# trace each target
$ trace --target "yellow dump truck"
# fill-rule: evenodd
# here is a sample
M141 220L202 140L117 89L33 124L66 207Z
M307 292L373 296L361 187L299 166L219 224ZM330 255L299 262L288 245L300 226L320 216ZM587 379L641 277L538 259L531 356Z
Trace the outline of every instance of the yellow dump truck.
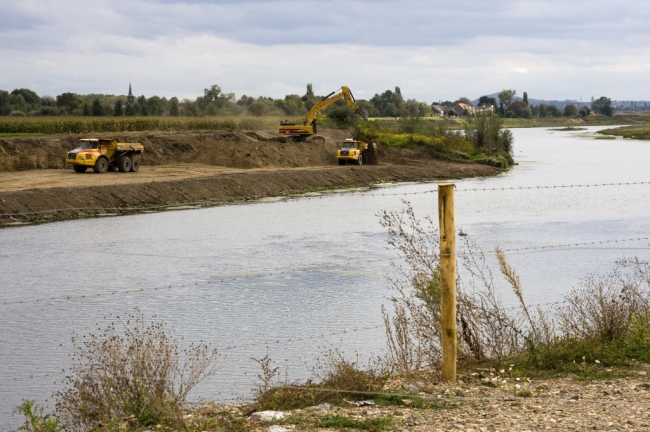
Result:
M94 138L81 139L81 146L67 153L66 162L72 165L75 172L80 173L84 173L91 166L95 173L104 173L109 170L124 172L137 172L140 166L141 156L144 151L144 146L139 143L126 143L118 142L112 139Z
M341 142L340 147L337 151L337 158L339 165L346 165L348 162L353 163L358 165L362 165L364 161L364 153L368 148L368 144L364 142L356 140L351 139L346 139L342 144Z

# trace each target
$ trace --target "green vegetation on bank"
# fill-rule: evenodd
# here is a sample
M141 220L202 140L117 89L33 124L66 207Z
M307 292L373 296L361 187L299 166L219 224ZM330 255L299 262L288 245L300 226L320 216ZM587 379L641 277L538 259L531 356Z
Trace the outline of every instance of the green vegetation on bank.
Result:
M650 140L650 124L645 126L630 126L612 129L608 129L600 131L598 133L606 136L619 137L641 140Z

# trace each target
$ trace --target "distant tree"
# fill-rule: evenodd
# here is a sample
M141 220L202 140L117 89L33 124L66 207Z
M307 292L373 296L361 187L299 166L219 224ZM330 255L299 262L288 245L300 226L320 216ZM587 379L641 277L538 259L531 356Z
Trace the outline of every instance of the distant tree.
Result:
M486 95L479 97L478 105L480 106L483 105L491 105L496 107L497 106L497 102L495 98L490 97Z
M554 105L548 105L547 110L548 113L547 116L556 117L561 117L563 112Z
M613 109L611 105L611 99L607 98L608 97L603 96L593 102L592 108L595 113L606 115L611 117L613 114Z
M525 107L529 105L528 99L528 95L527 92L524 92L523 95L523 99L522 101Z
M451 109L447 112L447 116L450 117L455 117L457 116L457 112L455 110Z
M10 114L11 110L11 107L9 103L9 96L10 96L9 92L2 90L0 90L0 115L3 116Z
M583 106L579 109L578 114L582 117L584 117L590 114L591 110L587 107L585 106Z
M170 113L169 111L170 116L179 116L178 99L177 97L172 97L170 100Z
M157 96L151 96L147 101L147 103L148 111L150 115L159 116L163 114L162 102L161 98Z
M546 117L548 114L548 108L547 104L543 103L542 102L539 106L539 117Z
M525 118L529 118L533 117L533 112L530 106L525 106L522 111L521 116L521 117Z
M130 104L127 103L125 110L125 115L128 116L134 116L136 115L134 107L134 105Z
M567 104L566 106L565 104L563 115L568 117L575 116L578 114L578 111L576 106L572 104Z
M57 96L56 99L57 106L66 110L69 112L77 108L81 105L82 101L77 95L73 93L67 92Z
M516 117L515 113L511 110L507 110L504 116L507 118L512 118Z
M499 101L507 107L511 107L510 106L513 102L514 98L516 94L516 90L509 90L505 89L498 93L498 95Z
M104 114L104 108L99 98L95 98L92 104L92 116L103 116Z
M515 116L518 117L522 117L524 107L521 102L518 101L513 103L510 106L510 111L514 112Z
M462 103L470 105L471 103L471 101L466 97L461 97L453 103L455 104Z
M41 107L41 99L38 94L31 90L23 88L20 89L16 89L11 92L11 94L16 95L21 95L25 101L30 107L33 111Z
M21 94L9 94L9 102L12 111L17 111L24 112L28 111L30 107L25 100Z
M453 102L452 102L448 100L444 101L439 103L441 104L439 105L444 106L448 106L448 107L453 105Z
M82 105L82 115L85 116L90 116L91 114L91 109L89 104L85 102Z
M119 100L115 103L113 115L116 116L122 116L123 114L122 104L121 100Z
M316 98L315 97L313 89L312 83L308 83L306 87L306 93L301 98L303 102L305 102L309 100Z
M145 116L149 116L149 112L147 100L145 96L143 95L142 95L137 98L136 106L137 104L138 108L136 108L136 111L139 111L139 115Z

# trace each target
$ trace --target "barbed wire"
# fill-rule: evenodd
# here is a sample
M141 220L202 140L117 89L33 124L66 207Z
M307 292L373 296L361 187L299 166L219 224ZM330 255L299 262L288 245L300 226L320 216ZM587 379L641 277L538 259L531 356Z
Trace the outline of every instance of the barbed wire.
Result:
M554 189L579 188L599 187L620 186L645 185L650 184L650 180L646 182L632 182L610 183L584 184L556 185L523 186L513 187L472 188L456 188L454 192L497 191L525 190ZM430 190L409 192L381 193L368 193L362 192L367 196L393 196L410 195L429 194L438 193L438 188Z
M384 323L379 325L353 328L327 333L323 333L307 336L284 339L271 340L232 345L221 348L216 348L217 353L229 352L241 349L262 346L268 347L275 345L280 345L310 340L330 338L334 336L338 336L386 327ZM27 376L8 378L12 381L20 381L46 377L55 375L60 375L64 370L53 370ZM127 376L123 375L120 377L128 377L133 378L146 379L146 377L137 377L130 375Z
M205 200L201 201L186 202L173 204L132 207L74 207L34 211L28 212L0 213L0 217L6 218L10 217L23 216L72 211L99 211L120 213L123 212L135 212L140 211L173 209L177 207L202 206L212 206L232 204L223 200ZM456 189L456 192L487 191L525 190L538 189L555 189L578 188L620 186L643 185L650 184L650 181L646 182L630 182L608 183L586 184L552 185L505 187L479 188ZM396 196L426 194L437 193L437 188L432 190L409 192L385 193L367 192L371 190L379 189L376 187L372 187L366 190L353 190L345 193L359 192L367 196ZM333 192L323 191L318 196L301 194L278 196L285 199L302 197L309 198L321 198L330 194ZM269 197L245 197L240 200L246 202L264 202L260 200ZM2 225L8 225L4 223Z
M252 274L242 274L233 276L225 275L209 280L192 281L185 284L143 288L132 288L94 293L80 294L67 294L38 299L28 299L0 302L0 305L26 304L43 303L50 301L100 298L109 296L157 291L164 291L187 288L198 285L216 284L241 280L247 280L260 279L284 275L294 275L304 273L314 273L351 270L362 264L402 260L407 258L398 256L396 257L386 257L371 259L346 260L345 267L335 263L327 262L327 267L315 263L318 267L307 269L290 269L275 271L265 271ZM521 254L543 252L555 250L567 250L597 245L628 242L635 241L650 240L650 236L634 238L607 240L579 243L572 243L532 247L504 249L500 252L511 254ZM595 249L624 250L650 250L650 246L646 247L622 248L597 248ZM193 256L191 257L170 257L179 259L218 258L210 256ZM456 253L456 257L471 256L478 254L475 252L461 252ZM430 254L421 254L418 256L433 259L443 255L436 253ZM497 252L479 252L486 256L494 256ZM87 251L98 253L113 253L106 251ZM159 258L166 256L154 255ZM139 255L134 252L129 255ZM149 256L149 254L142 254L142 256ZM533 307L538 305L529 305Z

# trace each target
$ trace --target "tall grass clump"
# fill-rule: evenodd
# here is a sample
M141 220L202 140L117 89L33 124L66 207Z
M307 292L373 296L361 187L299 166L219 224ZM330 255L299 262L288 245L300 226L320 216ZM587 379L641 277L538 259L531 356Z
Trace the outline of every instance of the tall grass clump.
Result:
M511 131L504 128L504 121L501 117L484 111L473 116L468 117L463 121L464 127L465 138L471 142L477 148L492 153L502 152L512 156L513 146L513 137Z
M188 393L204 379L216 373L216 352L203 343L190 345L189 349L181 350L178 340L168 333L162 323L153 321L148 324L141 312L137 310L123 318L118 317L105 328L98 328L98 333L73 338L72 364L64 381L65 388L55 394L57 415L66 423L68 430L83 430L99 428L118 429L138 429L162 424L177 428L182 425L182 410L187 401Z
M650 361L650 263L635 258L616 261L613 271L606 275L591 275L582 279L577 287L563 297L565 302L546 310L530 308L525 300L525 293L518 274L508 263L505 254L497 248L495 252L496 260L492 262L469 237L464 237L458 254L459 269L457 285L457 317L459 361L466 364L515 362L530 369L571 371L576 369L576 364L597 360L604 365L626 365L633 359ZM388 229L388 245L397 251L404 264L397 267L391 282L395 291L392 311L383 310L387 338L389 363L398 371L407 372L423 368L438 369L441 358L439 236L435 221L429 218L418 219L406 201L406 208L400 211L380 213L380 222ZM499 282L494 278L493 265L517 298L516 307L506 307L500 293Z

